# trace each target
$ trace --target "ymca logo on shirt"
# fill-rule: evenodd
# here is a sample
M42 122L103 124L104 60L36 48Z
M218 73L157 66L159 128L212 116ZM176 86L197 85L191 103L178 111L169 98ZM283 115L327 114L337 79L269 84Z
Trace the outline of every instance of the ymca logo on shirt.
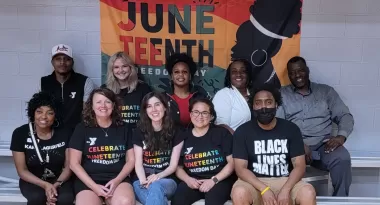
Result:
M186 154L190 154L191 150L192 152L193 147L190 147L186 149L188 150L184 153Z
M90 137L89 140L91 140L86 142L91 146L95 145L95 142L97 138L95 137Z
M271 139L269 140L260 140L254 141L254 152L257 158L257 162L253 162L253 172L263 175L271 176L275 177L276 176L288 176L289 174L288 168L289 166L287 159L288 150L287 146L288 140L286 139L277 139L273 140Z
M68 96L71 97L73 100L75 98L76 92L70 92L72 93Z

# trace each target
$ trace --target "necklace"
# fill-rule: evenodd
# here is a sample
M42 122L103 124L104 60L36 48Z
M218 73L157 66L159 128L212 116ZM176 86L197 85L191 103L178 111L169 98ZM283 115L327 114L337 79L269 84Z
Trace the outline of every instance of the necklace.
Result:
M108 133L107 132L109 128L109 126L106 130L106 131L102 128L101 128L105 134L105 137L108 137Z

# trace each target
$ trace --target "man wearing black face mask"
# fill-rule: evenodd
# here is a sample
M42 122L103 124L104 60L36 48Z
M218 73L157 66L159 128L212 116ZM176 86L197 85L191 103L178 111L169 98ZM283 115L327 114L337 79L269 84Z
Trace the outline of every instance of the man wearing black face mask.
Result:
M263 204L273 205L278 204L289 204L312 205L316 205L316 194L313 186L302 181L301 180L304 175L306 166L302 136L299 128L293 123L283 119L279 119L275 117L277 108L282 103L280 91L268 84L263 87L256 90L253 94L253 99L250 103L253 109L254 118L250 121L243 124L235 131L233 141L233 155L235 170L239 179L234 185L231 193L232 203L241 205L252 204L256 205Z
M333 196L348 196L352 179L351 168L351 158L349 153L343 145L347 138L353 130L354 120L348 108L333 88L327 85L310 82L309 77L310 71L305 60L301 57L297 56L290 59L287 65L288 73L291 84L280 89L283 97L283 105L277 110L277 117L286 119L298 125L302 132L306 157L306 161L314 167L329 171L334 189ZM337 136L332 136L332 123L337 124L338 128Z

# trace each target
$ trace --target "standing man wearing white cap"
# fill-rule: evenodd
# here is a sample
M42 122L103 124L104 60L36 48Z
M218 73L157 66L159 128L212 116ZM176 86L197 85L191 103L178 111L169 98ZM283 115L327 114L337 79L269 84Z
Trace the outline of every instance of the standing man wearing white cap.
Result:
M51 62L54 68L54 72L50 75L42 77L41 80L41 90L50 92L56 97L61 100L63 107L63 118L64 127L68 128L73 130L77 124L81 121L81 115L83 108L84 103L87 99L94 88L95 87L91 79L81 74L74 72L73 68L74 62L72 50L70 46L64 44L60 44L52 47L52 58Z

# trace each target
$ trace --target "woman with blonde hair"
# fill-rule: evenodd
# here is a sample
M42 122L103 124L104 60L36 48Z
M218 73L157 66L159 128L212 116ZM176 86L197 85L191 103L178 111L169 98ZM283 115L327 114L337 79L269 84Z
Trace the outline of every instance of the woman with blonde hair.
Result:
M122 118L125 123L132 128L136 128L136 124L140 117L139 113L140 111L140 105L143 98L147 93L151 92L150 87L146 84L138 79L137 69L134 64L131 58L127 55L124 52L120 51L111 56L108 62L107 69L106 79L106 83L101 87L107 87L120 97L122 101L121 112Z

